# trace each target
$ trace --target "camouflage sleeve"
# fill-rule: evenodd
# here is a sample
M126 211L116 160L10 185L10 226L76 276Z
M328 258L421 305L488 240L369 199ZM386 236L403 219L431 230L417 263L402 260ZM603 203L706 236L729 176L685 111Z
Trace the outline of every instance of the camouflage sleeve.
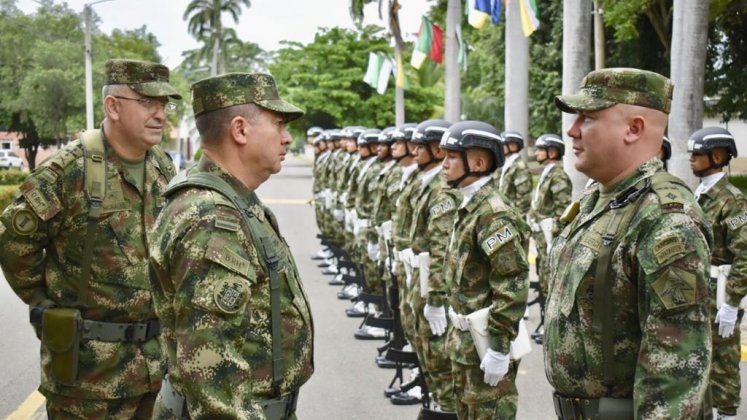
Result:
M531 174L527 168L524 168L517 172L513 182L516 193L512 204L523 214L527 213L530 207L532 194L532 189L533 183Z
M708 291L707 287L709 254L708 237L685 213L669 213L661 216L652 226L640 232L633 258L638 262L640 295L638 313L642 336L635 373L634 398L636 418L696 418L707 387L711 353L711 329L708 313Z
M507 212L501 215L489 215L479 222L478 226L486 226L478 231L477 238L481 250L486 256L490 264L490 271L488 276L492 297L492 307L488 324L488 329L491 339L491 349L506 354L510 352L510 342L518 335L518 324L525 312L528 293L528 277L529 269L522 238L528 233L520 231L517 224L509 217Z
M726 283L726 303L734 307L739 307L741 301L747 294L747 198L741 195L733 202L724 207L730 211L724 220L726 236L726 243L729 250L733 257L732 265L730 273Z
M431 260L429 282L429 291L427 299L427 303L432 306L444 306L447 301L447 285L443 278L445 256L449 243L453 229L457 206L456 197L452 194L441 192L430 208L426 210L428 214L428 230L427 234L430 245L429 250L431 256Z
M43 168L33 174L21 185L19 193L14 200L4 211L0 217L0 241L3 245L3 250L0 254L0 263L8 283L16 294L27 304L34 306L50 300L46 292L45 271L45 248L52 242L55 232L59 227L60 212L64 209L59 197L62 186L56 172L49 168Z
M555 234L559 233L559 224L557 222L564 211L571 202L572 184L567 174L563 171L559 171L559 175L553 180L550 189L552 193L553 200L552 215L556 222L554 235Z
M215 221L216 207L205 206L198 211L188 211L194 206L184 205L185 213L174 212L175 225L157 230L164 232L172 229L181 233L166 243L159 243L164 253L155 255L160 264L152 264L162 287L173 289L173 298L165 303L168 307L159 309L159 315L172 313L173 321L166 321L166 337L175 340L166 346L173 349L169 362L177 383L187 401L191 418L216 418L249 419L265 418L260 402L252 393L255 367L245 354L249 351L261 352L264 347L256 343L264 340L262 325L252 325L252 294L257 283L256 266L239 243L237 232L217 229Z

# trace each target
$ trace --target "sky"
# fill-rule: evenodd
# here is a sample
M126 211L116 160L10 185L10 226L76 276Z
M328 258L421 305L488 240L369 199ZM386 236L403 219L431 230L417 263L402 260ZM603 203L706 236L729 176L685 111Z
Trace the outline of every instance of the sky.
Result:
M318 28L338 26L352 28L353 24L349 14L349 0L251 0L251 8L243 8L238 25L234 25L229 15L224 15L224 25L235 28L241 40L255 42L266 51L278 49L282 40L298 41L305 44L312 41ZM187 32L187 23L182 18L189 0L106 0L93 5L93 9L100 19L99 28L106 33L111 33L113 29L133 29L146 25L149 32L153 33L161 44L158 50L165 64L173 68L181 62L181 51L197 48L198 44ZM420 18L430 7L427 0L401 0L400 20L405 40L414 40L420 24ZM366 7L366 19L363 23L385 26L386 22L378 18L378 1ZM33 13L39 5L34 0L17 0L17 6L25 13ZM67 0L67 4L71 9L82 12L84 5L98 0Z

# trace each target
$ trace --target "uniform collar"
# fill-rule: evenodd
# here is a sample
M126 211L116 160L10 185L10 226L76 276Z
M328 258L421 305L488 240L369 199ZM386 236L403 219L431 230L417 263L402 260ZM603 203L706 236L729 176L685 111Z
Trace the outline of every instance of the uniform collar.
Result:
M490 188L482 188L493 179L491 176L486 176L479 179L473 183L465 187L459 189L463 196L463 201L460 208L466 208L469 212L486 197L489 193Z

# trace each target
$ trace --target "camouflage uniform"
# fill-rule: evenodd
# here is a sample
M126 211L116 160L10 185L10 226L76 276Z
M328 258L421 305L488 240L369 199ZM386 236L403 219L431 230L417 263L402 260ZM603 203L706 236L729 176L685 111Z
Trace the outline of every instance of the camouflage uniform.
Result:
M320 232L325 231L324 220L325 199L320 195L325 188L327 169L328 164L329 166L329 158L332 152L327 149L318 156L315 160L313 168L313 180L312 189L314 196L314 200L315 214L318 228Z
M412 285L409 295L409 303L414 315L416 335L413 345L424 370L426 383L441 411L452 412L456 410L454 398L453 383L451 372L451 362L446 346L446 335L434 335L423 313L426 303L436 306L445 307L447 290L443 277L445 252L452 230L457 207L461 202L461 195L458 190L448 187L440 174L441 167L439 162L438 172L429 179L422 179L426 184L417 189L416 202L410 234L410 245L415 256L423 252L430 253L430 260L427 298L421 297L420 276L421 267L414 269Z
M0 237L4 250L0 255L0 264L11 287L24 302L31 306L75 307L78 296L84 245L86 241L89 203L84 180L85 151L80 141L73 141L39 166L20 187L20 193L0 217ZM150 149L144 159L143 192L139 191L138 182L125 168L102 129L106 169L106 190L102 214L96 225L85 306L81 313L84 320L130 324L155 320L156 314L152 305L148 273L146 232L152 227L163 204L162 194L168 182L174 175L174 166L158 145ZM51 353L45 344L41 346L41 377L40 392L47 397L47 408L49 417L110 418L149 418L165 366L158 338L154 336L143 342L119 341L102 341L84 336L79 345L79 371L76 386L59 384L52 374ZM107 85L126 84L142 95L180 97L168 83L168 70L165 66L133 60L111 60L106 63Z
M377 158L368 168L365 173L361 173L356 194L356 211L359 222L367 219L369 226L360 228L356 240L356 259L362 268L366 283L366 290L373 291L379 290L380 284L380 276L375 262L371 261L368 255L367 248L368 244L375 233L373 219L375 210L373 196L378 187L380 173L384 167L384 163Z
M607 281L611 281L611 298L605 302L611 312L613 371L604 371L602 338L593 329L594 285L597 261L603 246L602 235L616 212L607 210L611 201L664 168L658 158L652 158L632 175L601 195L598 189L588 191L581 200L579 213L555 241L551 256L552 271L545 321L545 363L548 380L559 394L590 399L604 397L633 400L636 418L693 418L699 415L710 365L710 328L705 301L708 293L706 279L708 247L712 235L688 188L677 184L667 183L670 203L663 203L657 193L647 193L620 211L635 213L613 249Z
M533 232L532 237L535 242L537 250L536 266L540 284L541 293L546 297L548 279L550 268L547 259L547 242L543 233L537 224L544 219L552 219L552 237L556 238L560 230L559 219L563 211L571 201L572 185L568 174L564 171L562 162L555 162L545 175L540 177L538 184L534 192L529 213L530 224Z
M724 176L707 191L701 194L698 200L713 230L714 242L711 248L711 266L730 264L731 268L726 284L726 303L736 308L740 307L740 302L747 293L747 201L741 191L729 183L728 178ZM709 380L713 405L723 414L735 415L740 403L740 326L743 313L740 309L733 335L727 338L720 337L717 327L713 327L712 333L713 347L713 357ZM712 326L717 312L716 303L716 282L713 278L709 283L710 295L710 310Z
M261 400L273 397L269 277L260 264L255 246L244 225L238 209L220 193L204 189L193 188L180 191L169 200L150 237L156 310L162 322L166 351L169 361L169 377L174 389L185 397L191 418L230 417L240 419L264 418ZM313 370L313 327L308 299L300 280L290 251L278 230L274 215L239 181L221 169L204 155L191 173L206 172L215 174L228 182L245 201L246 207L261 223L262 227L272 240L273 248L280 254L283 375L281 394L293 393L310 378ZM156 405L156 418L168 418L169 414L158 398ZM237 298L230 300L229 291L235 291Z
M446 265L443 276L449 292L448 302L455 313L466 315L486 307L493 305L489 313L488 328L490 339L490 349L507 355L510 351L510 342L517 337L519 322L525 312L528 292L528 264L525 251L529 236L529 228L519 215L507 205L504 198L498 189L497 180L492 178L482 186L466 204L460 205L456 213L454 228L445 257ZM447 340L447 346L452 363L457 412L460 419L516 418L518 394L515 384L518 362L511 361L508 372L496 387L491 387L483 382L484 376L470 331L462 331L450 324Z
M504 165L500 171L496 171L494 176L499 179L499 186L501 192L507 200L508 205L513 207L521 214L525 214L529 211L532 194L532 177L526 164L522 158L520 152L517 152L512 155L507 157Z
M155 409L155 418L171 418L184 407L170 403L172 390L184 397L191 418L277 419L294 417L295 403L300 386L308 380L313 371L313 324L309 303L289 248L279 231L275 217L241 181L215 164L206 153L187 175L185 185L178 177L168 191L168 201L149 236L154 300L157 312L163 324L165 346L169 364L169 377L157 399ZM278 98L273 78L262 74L229 74L202 80L192 85L193 105L198 122L202 113L247 103L254 103L279 115L290 121L302 115L302 111ZM191 176L204 176L208 174L225 182L236 201L215 190L188 183ZM273 313L272 294L279 297L278 311L279 337L274 334L272 324ZM268 403L282 401L282 413L271 412ZM271 292L271 282L275 272L278 282L277 295ZM272 253L276 254L274 262L264 259ZM272 374L276 367L282 368L278 376ZM273 345L278 345L279 354L273 352Z

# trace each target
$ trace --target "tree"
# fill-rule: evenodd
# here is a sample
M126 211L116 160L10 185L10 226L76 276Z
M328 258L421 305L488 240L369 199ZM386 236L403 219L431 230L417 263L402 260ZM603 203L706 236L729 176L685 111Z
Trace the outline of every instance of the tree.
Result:
M304 130L309 126L336 127L355 125L380 128L391 125L396 121L393 111L394 98L391 90L381 96L362 80L367 63L369 52L380 51L388 47L388 37L383 34L381 28L374 26L367 26L355 31L342 28L322 28L316 35L313 42L306 45L295 42L285 42L283 48L276 52L269 69L276 79L282 96L306 109L306 116L302 121L304 126L293 126L294 130ZM412 121L419 121L434 117L442 100L441 91L437 83L426 88L412 82L408 95L413 99L405 104L406 110Z
M234 23L238 23L242 5L248 8L251 6L250 0L191 0L186 9L183 16L183 20L188 20L188 32L198 40L204 42L209 42L212 46L211 73L212 76L223 73L225 69L219 67L219 58L220 52L226 42L225 29L222 23L222 13L228 13L232 18Z

